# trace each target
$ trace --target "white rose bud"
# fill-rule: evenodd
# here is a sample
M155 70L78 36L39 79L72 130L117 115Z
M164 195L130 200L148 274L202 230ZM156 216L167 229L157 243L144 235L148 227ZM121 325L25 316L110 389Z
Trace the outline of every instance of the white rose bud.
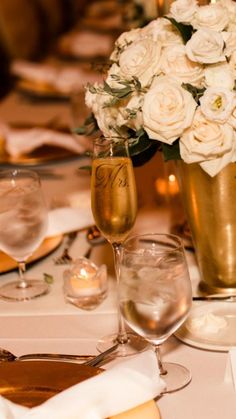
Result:
M155 75L159 74L160 70L160 61L161 47L159 43L155 42L150 38L143 38L145 39L138 40L134 42L129 46L121 53L119 62L120 70L121 74L124 79L130 79L134 77L138 78L142 86L144 87L150 84L152 80Z
M197 1L195 0L176 0L171 4L170 9L170 16L174 18L177 22L180 22L185 24L189 24L191 23L194 16L194 15L198 9Z
M225 63L214 64L210 65L205 68L205 82L206 86L210 87L215 86L217 87L220 86L227 89L232 90L233 90L235 82L234 81L234 76L233 71L229 64L225 62Z
M162 141L167 144L171 144L182 135L183 131L191 125L194 113L197 105L191 94L186 90L182 88L180 84L170 77L166 76L160 76L154 81L149 90L144 96L143 113L143 126L150 139L154 139Z
M200 163L200 166L211 176L215 176L224 167L233 160L235 152L235 134L233 128L228 124L220 124L207 120L198 108L195 114L191 127L186 130L180 139L180 154L183 160L187 163Z
M200 29L194 33L191 38L186 45L186 52L190 60L201 63L210 64L226 61L223 51L224 45L224 41L221 33L208 29Z
M221 31L226 28L229 23L229 13L226 8L224 8L221 4L217 2L218 3L211 3L211 4L199 7L192 21L192 25L195 29L208 28L215 31Z
M161 58L161 69L164 74L169 75L177 80L181 83L190 83L195 86L199 87L203 87L204 73L204 69L203 65L195 62L190 61L186 54L185 45L175 45L174 47L170 46L164 49L163 50Z
M210 87L205 91L203 96L200 99L200 107L202 112L208 120L219 122L217 123L225 123L228 119L232 112L235 98L236 98L236 94L229 90L219 87Z

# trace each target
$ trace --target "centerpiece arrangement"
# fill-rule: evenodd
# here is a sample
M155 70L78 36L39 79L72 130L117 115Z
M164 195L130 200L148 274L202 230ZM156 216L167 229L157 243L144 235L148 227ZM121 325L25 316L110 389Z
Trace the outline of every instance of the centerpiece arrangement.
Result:
M200 7L195 0L177 0L171 4L169 15L154 20L144 27L133 29L124 33L118 38L110 58L110 66L103 84L87 85L86 104L92 111L94 119L90 119L89 123L95 122L105 136L129 138L131 153L143 153L149 149L162 149L165 158L181 159L187 163L197 162L209 175L214 176L230 162L236 162L236 93L235 89L236 69L236 3L230 0L223 0Z
M115 43L103 84L88 85L86 89L85 100L92 113L82 130L88 134L98 129L107 137L128 139L130 152L135 164L143 164L158 150L162 150L165 160L180 160L182 186L186 209L201 273L207 289L216 292L232 292L236 287L236 215L234 207L236 200L236 23L236 2L229 0L222 0L206 5L199 5L196 0L177 0L172 3L168 14L152 21L145 26L122 33Z

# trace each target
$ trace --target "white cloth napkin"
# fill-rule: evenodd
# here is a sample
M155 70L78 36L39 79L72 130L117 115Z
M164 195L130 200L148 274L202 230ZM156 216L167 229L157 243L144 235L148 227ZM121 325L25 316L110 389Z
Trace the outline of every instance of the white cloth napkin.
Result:
M84 153L85 149L81 142L77 141L75 137L71 134L68 134L53 130L44 128L38 128L38 127L26 129L19 129L7 127L3 128L3 125L0 126L0 132L5 140L5 149L10 156L15 157L22 155L28 154L34 150L44 145L49 145L63 148L71 151L77 154Z
M102 76L94 71L89 71L81 67L77 66L56 67L51 64L43 63L34 63L26 61L20 60L14 60L11 66L11 70L12 74L22 79L31 81L32 82L45 84L52 88L55 91L65 94L70 94L77 90L83 89L86 84L89 83L93 84L97 81L101 81Z
M94 224L94 219L90 207L79 208L63 207L61 208L57 208L49 211L48 218L49 219L48 224L48 228L47 232L46 237L52 237L57 235L79 230L85 228Z
M23 409L17 410L17 406L7 402L2 398L0 406L0 415L1 419L98 419L104 419L128 410L134 407L142 404L158 396L164 390L165 385L160 377L156 357L152 349L138 355L130 360L127 360L100 374L66 390L53 397L39 406L29 410Z
M72 32L61 37L59 41L59 47L63 52L73 56L83 57L102 56L109 56L112 50L114 41L111 35L105 34L101 34L89 31L82 31L78 32Z

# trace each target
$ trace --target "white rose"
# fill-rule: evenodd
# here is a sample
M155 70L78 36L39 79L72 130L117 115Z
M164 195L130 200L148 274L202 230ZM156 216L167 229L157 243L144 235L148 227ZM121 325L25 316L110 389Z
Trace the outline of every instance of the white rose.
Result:
M200 106L201 110L205 117L211 121L214 121L220 123L225 123L228 119L232 112L236 96L235 93L230 90L224 88L218 87L210 87L206 89L203 95L200 99Z
M176 0L171 4L170 9L170 16L174 18L176 21L181 22L185 24L190 24L198 8L197 1L195 0Z
M159 43L155 42L150 38L144 38L136 41L129 46L121 53L119 61L120 70L122 77L126 79L130 79L133 77L137 77L143 87L144 87L151 83L153 76L159 73L160 69L160 61L161 47Z
M115 43L115 47L113 51L110 56L110 58L111 60L116 62L119 58L121 51L123 51L126 47L132 43L137 39L140 37L141 30L140 28L136 28L129 31L125 32L122 33L116 41Z
M231 56L230 59L229 64L231 69L233 73L234 79L236 79L236 51L234 51Z
M191 125L194 113L197 105L192 96L188 91L182 88L180 84L170 77L166 76L159 76L154 82L144 97L143 112L143 126L150 139L155 139L171 145L176 139L180 137L185 129Z
M234 77L233 72L230 66L226 61L225 63L223 63L208 65L205 69L205 83L207 87L216 86L216 87L220 86L227 89L232 90L234 87Z
M204 69L202 65L198 63L189 60L186 54L185 47L184 45L173 45L163 49L161 60L161 69L164 74L170 75L181 83L190 83L195 86L201 87L203 85L204 75Z
M229 23L229 13L227 9L223 7L220 3L216 2L211 4L199 7L196 12L191 23L194 28L197 29L207 28L216 31L221 31L226 28Z
M146 36L151 37L156 42L160 42L162 46L167 46L173 44L183 44L183 41L181 36L179 32L174 26L171 22L164 18L159 18L150 22L149 24L142 28L141 33L142 36Z
M229 26L228 24L227 30L232 31L230 30L235 31L236 29L236 5L235 1L229 0L220 0L220 4L224 7L225 7L228 12L230 21L229 22ZM233 28L234 26L234 30Z
M224 52L227 57L230 57L232 53L236 50L236 30L235 28L235 32L227 32L223 31L222 34L224 40L225 46Z
M111 96L105 92L101 91L97 93L92 93L87 89L85 96L85 102L87 106L91 109L96 119L99 128L105 136L113 136L117 126L117 120L119 113L123 111L122 107L112 106L108 107L107 104L111 101ZM104 87L100 85L101 89Z
M226 60L226 59L223 53L224 41L221 33L208 29L200 29L194 33L191 38L186 45L186 52L190 60L197 62L209 64L213 63L222 62Z
M131 98L130 98L126 104L125 108L123 108L123 111L119 113L117 120L117 124L120 126L124 126L124 125L136 131L141 129L143 126L143 117L142 108L144 96L143 94L136 94L134 93Z
M236 129L236 101L235 99L233 109L230 117L228 123L229 121L229 123L234 129L235 131Z
M187 163L200 163L200 165L210 176L214 176L224 167L230 162L232 161L235 151L235 136L233 128L228 124L220 124L207 120L198 108L195 114L191 127L186 130L180 138L180 154L183 160Z

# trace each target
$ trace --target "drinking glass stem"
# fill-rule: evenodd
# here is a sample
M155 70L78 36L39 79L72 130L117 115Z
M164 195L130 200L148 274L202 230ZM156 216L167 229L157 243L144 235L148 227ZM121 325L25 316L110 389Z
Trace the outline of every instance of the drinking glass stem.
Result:
M26 282L25 277L24 273L25 275L26 266L25 262L19 262L18 265L19 274L20 280L17 286L19 288L24 289L28 287L27 280Z
M118 332L117 337L116 339L119 344L126 344L129 340L125 327L125 323L120 311L119 306L118 304ZM119 290L120 270L120 258L122 245L119 243L112 243L112 246L114 258L114 262L115 272L117 283L117 287Z
M167 370L165 370L165 368L163 366L161 358L160 347L159 345L155 345L154 348L157 359L158 364L160 372L160 375L165 375L167 374Z

